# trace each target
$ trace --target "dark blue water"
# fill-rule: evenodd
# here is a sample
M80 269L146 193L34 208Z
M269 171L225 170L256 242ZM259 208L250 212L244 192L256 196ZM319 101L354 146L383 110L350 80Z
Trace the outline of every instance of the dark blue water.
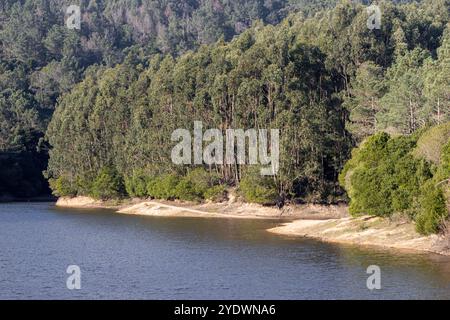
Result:
M217 219L162 218L119 215L107 210L58 210L52 204L32 203L28 204L0 204L0 299L345 299L386 299L390 298L411 299L450 299L450 259L438 256L410 254L401 254L394 252L338 246L270 234L264 230L277 224L273 221ZM368 265L378 265L381 269L381 290L369 291L366 286ZM81 290L69 290L66 286L68 265L78 265L81 270Z

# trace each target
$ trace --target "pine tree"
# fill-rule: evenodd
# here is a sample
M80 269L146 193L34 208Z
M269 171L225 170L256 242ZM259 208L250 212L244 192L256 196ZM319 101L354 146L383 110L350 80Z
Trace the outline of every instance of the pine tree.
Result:
M350 97L346 98L344 105L350 113L350 121L347 125L350 131L359 142L368 136L373 135L378 130L377 113L381 110L380 99L384 96L385 90L383 80L383 69L372 62L368 62L363 64L358 68L355 79L352 81L351 86Z
M450 23L443 34L442 45L438 50L438 60L429 63L427 70L424 89L424 94L427 99L427 112L430 118L430 122L437 124L440 124L450 119L450 41Z

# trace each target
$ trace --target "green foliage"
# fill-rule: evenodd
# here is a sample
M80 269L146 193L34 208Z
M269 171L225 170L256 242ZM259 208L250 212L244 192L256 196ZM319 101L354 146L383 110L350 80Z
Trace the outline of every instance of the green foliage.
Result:
M218 177L213 174L211 174L202 168L196 168L188 173L185 177L182 178L176 188L176 193L178 198L182 200L193 201L199 201L205 199L207 193L212 194L210 195L215 196L214 190L212 189L219 181Z
M65 176L61 176L56 179L51 179L49 180L50 186L53 190L53 194L60 197L73 197L77 195L77 189L75 184L72 180Z
M203 193L198 190L195 183L191 180L185 177L184 177L178 184L175 190L176 197L179 199L187 201L200 201L203 197Z
M132 177L134 173L149 166L156 172L175 172L179 169L171 162L171 153L174 143L170 138L173 131L179 128L192 128L194 120L202 120L205 128L255 128L280 129L283 133L280 143L280 171L275 180L276 188L287 190L303 189L294 196L304 197L311 196L320 201L333 195L338 188L336 178L351 144L350 138L345 129L343 111L332 97L336 87L322 77L331 75L325 66L324 56L317 47L306 45L282 36L291 29L282 26L276 32L271 25L261 29L255 28L247 31L243 36L229 43L218 43L178 58L155 56L145 70L124 64L111 69L93 69L79 85L61 99L47 132L52 148L48 171L51 177L72 171L71 175L97 170L112 163L127 180L129 192L135 194ZM188 199L203 198L207 187L217 184L205 181L218 173L220 180L231 185L239 185L239 179L247 168L243 165L230 166L214 165L202 176L194 169L182 182L185 189L178 197ZM147 195L173 199L176 195L147 189ZM285 56L281 65L279 56L280 52ZM159 185L161 181L152 181L151 185ZM270 48L265 45L269 42L275 43ZM157 174L147 174L153 178Z
M149 179L141 172L135 172L130 176L125 178L125 188L128 195L132 197L138 197L142 198L147 196L147 187Z
M407 14L407 19L396 17L394 21L388 22L393 48L384 48L388 53L390 63L386 65L384 61L372 60L358 65L344 99L344 104L350 113L350 121L347 126L358 141L380 130L384 130L396 134L409 134L430 124L434 125L443 123L450 120L450 98L449 94L450 78L450 28L448 14L440 17L430 15L435 9L436 15L439 10L450 11L450 3L445 0L433 2L427 0L422 5L428 9L422 11L420 18ZM411 36L412 29L425 27L425 21L431 21L437 19L435 27L431 33L439 33L440 42L433 36L419 45L415 42ZM391 8L383 7L384 16L393 14ZM409 13L408 5L401 9Z
M170 160L171 134L177 128L192 128L193 120L202 120L206 128L251 128L280 129L280 171L273 181L275 189L284 191L296 199L328 203L340 198L343 192L337 182L337 177L348 157L353 144L381 128L398 133L410 133L430 123L442 123L448 116L448 56L449 34L448 0L400 5L385 1L380 4L383 14L382 28L373 32L366 27L367 9L357 1L316 1L292 0L260 1L156 1L98 0L83 11L83 30L79 32L65 29L60 0L44 1L18 1L8 1L0 7L0 150L25 150L26 132L34 130L42 133L47 127L47 138L51 145L48 178L75 177L77 194L90 194L92 187L93 174L110 165L116 168L130 195L174 198L178 183L169 193L159 173L193 169L175 167ZM244 165L229 166L213 165L208 172L218 172L221 182L238 186L248 167ZM392 196L391 210L404 209L409 198L406 183L397 186L395 181L384 186ZM186 187L180 197L194 199L206 197L204 183L184 176L181 183ZM410 159L399 163L397 171L418 170L421 165ZM377 178L391 169L382 167L360 181ZM291 9L297 10L281 21ZM350 181L345 173L341 180ZM281 22L277 26L263 24Z
M285 9L290 5L287 0L277 0L266 2L258 0L234 1L181 1L177 0L159 1L102 0L69 2L65 0L22 0L18 1L2 0L0 4L0 152L15 152L25 148L23 133L34 130L43 135L55 109L59 97L68 92L89 73L89 66L113 66L121 62L141 68L147 65L151 55L158 53L172 54L176 56L205 44L213 43L222 37L228 40L250 27L254 19L260 19L265 22L278 23L289 11ZM48 185L40 173L46 168L39 165L16 169L34 178L17 177L15 184L4 184L6 191L0 188L0 194L37 195L50 192ZM79 4L82 12L82 30L69 30L65 25L65 10L69 4ZM50 177L57 178L58 174L50 173ZM22 160L16 163L25 165ZM24 153L21 158L28 157Z
M351 198L350 211L353 214L366 214L382 216L389 216L396 212L407 212L418 195L421 183L431 177L429 166L423 161L418 160L413 157L409 153L415 145L413 137L398 137L385 141L386 135L382 133L375 136L370 139L362 146L359 154L359 158L353 160L356 165L352 172L348 172L351 187L348 190Z
M88 173L83 176L80 176L76 177L75 182L77 193L77 195L90 195L92 191L93 187L93 184L96 178L95 174Z
M446 199L447 207L450 211L450 139L442 149L442 153L440 161L440 165L436 171L434 180L439 187L443 190L444 196Z
M443 148L442 150L441 161L441 178L450 178L450 140Z
M115 199L119 198L125 195L125 190L124 183L122 178L116 169L109 167L105 167L100 170L97 176L92 185L91 193L90 195L95 198L104 200Z
M425 99L422 91L424 74L423 64L425 60L429 56L429 52L417 47L413 51L405 53L405 55L398 57L396 62L387 72L386 78L389 88L387 93L381 98L381 102L383 109L377 114L378 124L378 128L397 134L411 134L426 123L423 117L423 107L425 103Z
M350 195L352 192L352 185L350 179L356 168L363 162L368 163L369 166L372 167L376 166L379 160L379 154L385 156L386 147L388 140L389 142L390 137L387 133L381 132L368 138L362 143L360 147L352 150L352 156L350 160L346 163L342 171L339 176L339 181L342 187L344 187Z
M423 186L423 193L421 197L421 204L422 208L421 212L417 215L415 220L417 229L421 234L427 235L439 232L442 225L446 218L448 218L448 213L445 199L443 193L441 189L434 186L434 181L430 181Z
M202 168L196 168L191 170L184 176L180 176L176 174L164 174L153 178L145 174L140 170L125 179L125 185L128 196L144 198L148 196L159 199L178 199L188 201L201 201L207 199L219 200L223 199L226 192L225 186L219 185L219 177L215 174L209 172Z
M277 198L279 194L275 184L273 178L269 177L261 176L258 170L251 170L246 173L241 182L239 188L239 190L246 202L256 203L264 205L272 205L276 203Z
M349 130L358 141L366 137L374 134L377 130L377 120L376 116L381 109L380 100L385 92L383 75L383 69L379 66L370 61L363 64L357 69L355 78L353 80L349 95L345 97L344 105L350 113L350 121L346 124Z
M353 157L345 166L340 176L340 182L346 189L351 199L350 204L350 213L355 214L365 214L390 217L395 213L403 213L415 220L418 232L425 234L435 233L439 231L442 223L448 216L444 193L438 183L442 176L438 173L444 171L447 146L444 146L441 161L441 166L437 168L433 163L429 162L423 145L418 149L416 141L428 141L432 147L437 144L435 140L441 141L442 134L435 135L440 129L433 128L418 135L391 137L385 133L379 133L369 138L357 149L352 152Z
M360 147L359 151L356 155L346 167L343 174L350 175L345 178L341 178L341 181L349 179L349 184L346 184L349 195L351 199L350 210L351 214L366 214L384 216L390 216L395 212L407 210L414 197L417 196L419 186L415 175L419 173L420 162L407 153L414 147L414 140L410 137L403 137L391 138L385 133L380 133L371 137Z
M444 147L450 140L450 121L441 125L433 127L425 131L420 137L417 143L417 147L414 151L414 155L418 157L423 158L435 164L435 165L439 165L441 161L441 156L443 156Z
M225 186L223 185L216 185L214 186L209 188L205 191L203 195L206 200L210 200L214 202L222 202L226 200L227 200L227 190Z
M165 174L153 179L150 179L147 185L147 195L157 199L161 199L170 200L176 199L178 196L176 190L177 186L180 182L180 176L173 174Z

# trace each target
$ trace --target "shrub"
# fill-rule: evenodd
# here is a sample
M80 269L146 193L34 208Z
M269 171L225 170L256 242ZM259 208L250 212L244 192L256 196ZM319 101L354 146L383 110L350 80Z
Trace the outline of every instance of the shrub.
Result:
M219 179L217 175L209 172L202 168L196 168L189 172L186 176L182 178L176 189L176 193L178 198L183 200L192 201L200 201L207 198L206 194L219 183Z
M382 168L370 168L360 167L355 170L351 178L352 191L351 196L351 200L349 210L352 215L367 214L379 216L389 216L393 213L392 204L392 182L387 179L384 175L386 171Z
M204 194L204 198L215 202L221 202L226 201L227 197L227 191L225 186L223 185L217 185L208 189Z
M95 182L95 175L87 175L83 176L77 177L76 182L77 194L80 195L90 195L93 185L94 180Z
M148 177L146 176L141 172L137 172L130 176L125 178L125 184L126 192L132 197L138 197L143 198L147 196L147 193Z
M413 201L420 196L421 190L421 186L427 181L432 178L432 175L429 164L424 160L415 159L412 155L409 154L397 160L390 165L394 165L393 177L389 178L393 180L392 203L392 208L394 212L404 212L411 208Z
M361 166L362 163L367 163L367 166L370 167L376 166L378 162L381 158L385 156L386 146L390 138L391 137L387 134L383 132L370 137L363 141L360 147L352 150L352 156L350 160L346 163L342 171L339 176L339 181L342 187L351 195L352 189L351 177L358 166Z
M439 179L443 180L446 179L450 178L450 140L443 148L441 157L441 161L439 173L440 174Z
M259 170L251 170L245 174L239 185L239 189L246 202L256 203L264 205L271 205L275 204L277 199L279 195L275 183L271 177L261 176Z
M350 213L355 214L366 214L389 217L396 213L401 213L415 220L418 232L425 234L438 232L443 221L448 215L444 192L436 185L450 174L449 157L449 142L442 148L437 142L442 141L440 133L445 126L440 126L437 130L433 129L408 136L401 136L390 138L386 133L379 133L369 138L358 148L352 152L352 158L345 166L339 178L340 183L346 190L350 198ZM425 141L431 142L432 147L426 148ZM436 156L436 149L442 150L442 155ZM417 148L417 141L422 144ZM434 137L437 141L430 141ZM439 168L435 163L440 163Z
M442 224L448 216L448 213L444 196L442 190L434 186L434 181L429 181L424 187L423 194L421 198L421 210L416 217L416 228L419 233L426 235L437 233L440 229Z
M172 200L177 198L176 189L177 186L180 181L180 177L175 174L166 174L157 178L149 179L147 183L147 194L152 197L158 199Z
M49 179L49 183L54 195L56 196L63 197L73 197L77 195L77 189L75 184L72 180L65 176L61 176L55 179Z
M126 194L124 183L122 178L115 168L108 167L104 167L99 173L92 185L91 196L97 199L107 200L109 199L120 198Z
M203 198L203 192L198 188L194 182L187 177L183 177L179 183L178 184L175 191L177 198L188 201L201 201Z
M350 210L351 214L367 214L381 216L389 216L396 212L404 212L409 210L414 200L420 193L420 187L423 182L432 177L429 167L425 161L416 159L409 153L414 149L416 137L410 136L390 138L386 133L380 133L371 137L353 154L353 158L349 161L340 177L340 182L346 189L351 199Z
M151 196L158 199L164 199L168 200L179 199L189 201L200 201L209 197L209 195L218 194L218 189L215 188L219 182L218 176L209 172L202 168L196 168L191 171L184 177L174 174L166 174L154 179L147 179L146 189L147 195ZM135 193L135 188L131 190Z

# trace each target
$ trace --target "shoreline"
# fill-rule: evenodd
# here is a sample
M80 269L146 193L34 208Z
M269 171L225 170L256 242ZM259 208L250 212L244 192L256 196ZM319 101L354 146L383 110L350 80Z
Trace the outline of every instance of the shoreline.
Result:
M449 239L439 235L424 236L416 233L414 224L407 222L396 222L378 217L370 216L363 216L355 218L350 217L339 219L332 219L324 221L312 220L297 220L266 230L272 233L291 237L315 239L323 242L346 245L354 245L366 247L376 247L386 249L392 249L420 253L429 253L450 256Z
M319 220L324 220L342 218L348 216L348 211L346 206L342 205L329 206L317 205L298 205L286 207L286 210L280 210L274 207L238 202L233 199L227 202L218 203L208 202L200 204L180 201L150 200L140 199L130 199L123 201L106 201L96 200L89 197L83 197L67 198L63 197L58 199L56 206L61 207L83 209L115 209L118 213L135 215L169 217L197 217L220 218L263 219L273 219L289 221L298 219Z
M124 201L100 201L87 197L78 197L74 198L59 198L55 206L66 208L89 209L112 209L121 214L161 217L227 218L236 219L263 219L283 221L282 225L266 230L272 233L290 237L315 239L324 242L349 245L366 246L422 253L430 253L450 256L450 240L438 235L422 236L415 231L415 227L412 223L403 221L391 221L379 217L365 216L354 218L349 216L347 207L342 205L329 206L315 205L291 205L282 210L273 207L237 202L233 199L223 203L207 203L199 204L177 201L161 201L137 199L131 199Z

